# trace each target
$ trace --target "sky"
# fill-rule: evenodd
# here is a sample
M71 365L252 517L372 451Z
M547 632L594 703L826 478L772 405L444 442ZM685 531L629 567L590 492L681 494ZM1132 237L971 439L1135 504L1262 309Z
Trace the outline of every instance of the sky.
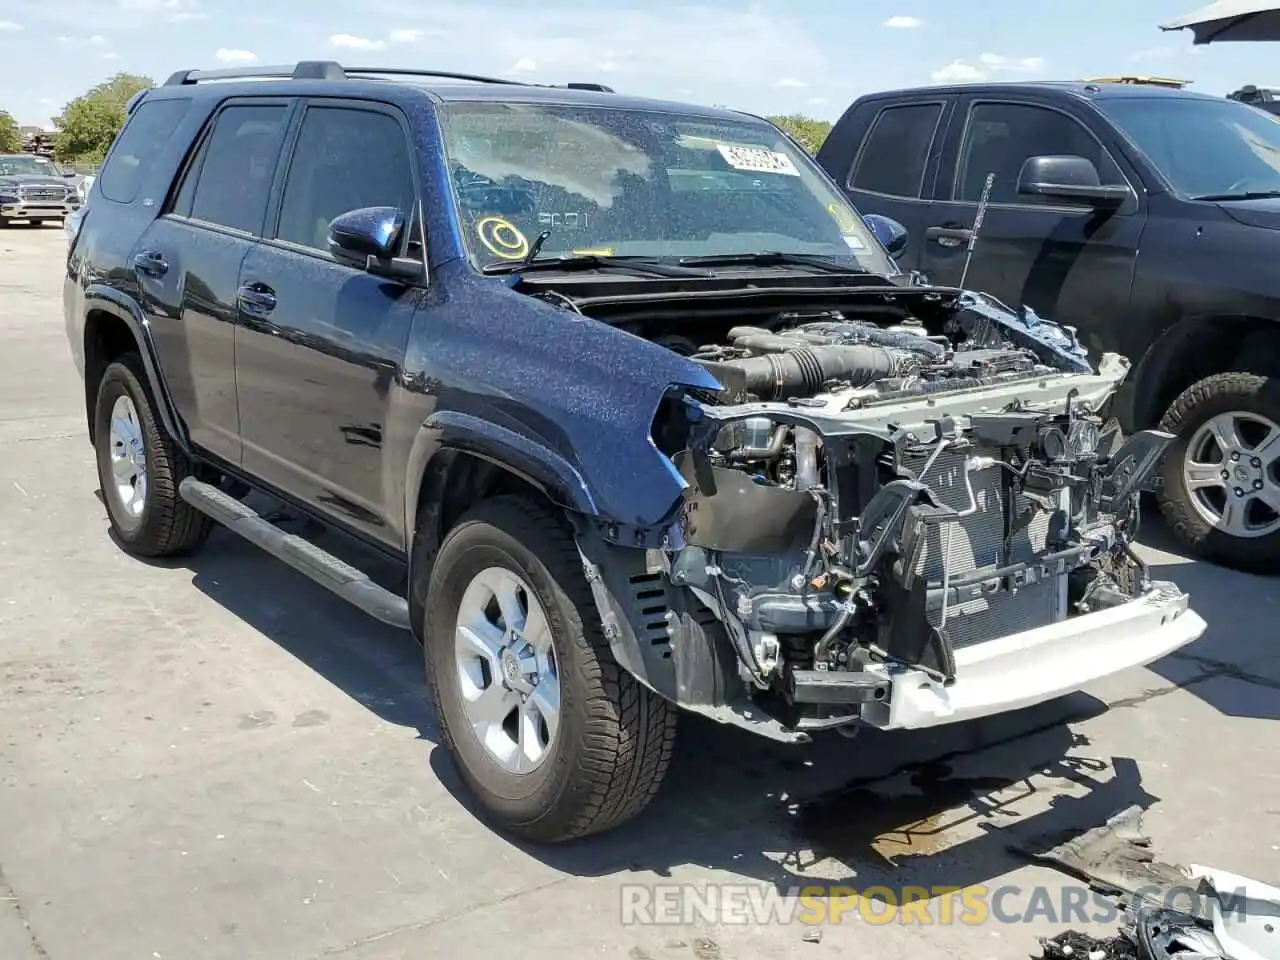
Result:
M0 0L0 106L24 124L49 126L66 102L117 71L145 74L160 82L174 70L333 59L353 66L395 65L488 74L540 82L597 81L631 94L717 105L766 114L798 112L833 121L861 93L941 81L1041 79L1072 80L1103 75L1148 74L1191 80L1191 89L1223 95L1247 83L1280 86L1280 65L1272 65L1280 44L1225 44L1194 47L1189 31L1161 32L1157 26L1199 7L1204 0L1074 0L1036 5L1025 0L989 0L973 5L947 0L765 0L629 0L283 0Z

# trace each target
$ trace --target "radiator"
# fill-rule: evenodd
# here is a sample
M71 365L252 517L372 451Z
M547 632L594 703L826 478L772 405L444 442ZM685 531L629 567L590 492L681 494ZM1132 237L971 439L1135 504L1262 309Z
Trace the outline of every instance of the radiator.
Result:
M915 569L917 577L932 586L941 586L945 566L952 579L965 574L1033 560L1048 552L1047 543L1052 513L1020 495L1009 496L1005 469L998 465L970 473L977 511L959 521L928 527ZM945 627L956 649L1060 621L1066 614L1066 574L1017 588L1014 592L1002 591L948 606L945 613ZM941 505L961 512L971 506L964 476L966 453L944 451L920 480L930 486ZM928 461L928 455L907 460L904 465L917 473ZM943 610L932 611L929 616L932 626L942 626ZM987 451L969 451L968 455L984 455Z

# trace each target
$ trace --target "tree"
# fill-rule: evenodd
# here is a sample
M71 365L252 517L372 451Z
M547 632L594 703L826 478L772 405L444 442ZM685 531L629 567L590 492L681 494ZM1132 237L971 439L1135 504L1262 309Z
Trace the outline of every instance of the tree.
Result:
M831 122L816 119L800 114L789 115L768 117L770 121L786 132L811 154L816 154L832 128Z
M137 92L154 87L154 81L148 77L123 73L119 73L92 88L84 94L68 103L60 116L54 119L59 131L54 142L54 157L61 161L100 162L126 119L126 105Z
M13 116L6 111L0 110L0 154L7 153L18 153L22 151L23 145L23 139L20 128Z

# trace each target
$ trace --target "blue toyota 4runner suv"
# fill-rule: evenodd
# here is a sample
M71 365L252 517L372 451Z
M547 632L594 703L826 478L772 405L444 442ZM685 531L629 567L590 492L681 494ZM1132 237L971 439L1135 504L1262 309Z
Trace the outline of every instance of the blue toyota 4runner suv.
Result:
M110 526L125 550L148 558L190 553L220 522L383 621L411 630L421 641L444 742L485 812L504 827L546 843L597 832L630 818L656 793L672 752L678 707L786 742L865 724L891 730L954 723L1043 701L1190 643L1206 628L1175 585L1153 580L1130 546L1138 495L1170 437L1155 431L1122 436L1107 407L1129 367L1117 354L1091 359L1065 329L969 292L913 284L895 264L902 228L860 218L830 179L775 126L742 113L626 98L588 84L555 88L417 71L359 70L309 61L254 76L184 71L133 101L69 246L64 306ZM406 587L398 593L249 506L265 496L399 564Z

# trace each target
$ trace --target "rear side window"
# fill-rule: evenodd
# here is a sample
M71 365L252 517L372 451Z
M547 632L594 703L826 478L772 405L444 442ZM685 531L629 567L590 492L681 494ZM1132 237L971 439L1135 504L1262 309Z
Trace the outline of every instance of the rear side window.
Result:
M212 132L205 142L200 156L192 165L180 190L175 210L198 220L256 234L262 229L276 165L283 141L288 109L286 104L247 104L224 108L216 118Z
M408 216L413 209L415 197L408 141L401 125L389 114L369 110L338 107L310 107L304 117L283 193L276 238L326 252L329 221L352 210L378 206L397 207Z
M930 150L943 107L939 102L891 107L883 110L875 120L851 174L849 186L853 189L905 198L921 198L924 177Z
M144 100L135 109L119 136L105 164L98 181L100 194L110 200L122 203L131 203L137 198L146 176L164 147L188 111L191 101L186 98Z

